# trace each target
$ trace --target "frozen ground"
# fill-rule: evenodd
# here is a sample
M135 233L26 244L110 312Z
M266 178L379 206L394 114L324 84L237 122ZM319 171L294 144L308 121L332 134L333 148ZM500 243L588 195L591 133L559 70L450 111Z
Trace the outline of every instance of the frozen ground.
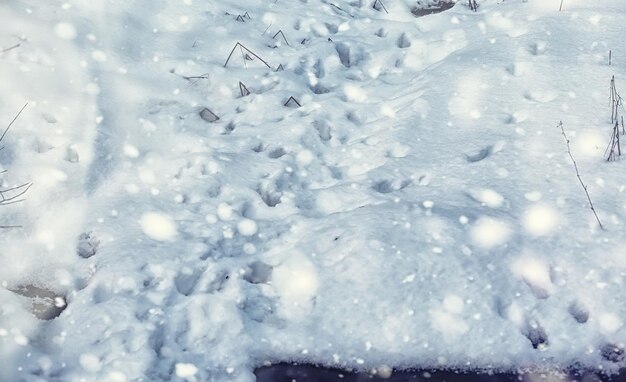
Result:
M443 12L420 17L415 0L383 0L385 9L363 0L81 1L0 1L0 115L5 126L27 101L28 105L6 136L0 154L2 190L33 181L24 202L1 207L0 225L20 225L24 228L2 230L0 260L0 380L15 381L254 381L253 369L269 362L300 361L386 373L393 367L511 370L554 370L570 366L615 371L625 366L626 318L626 210L624 160L607 163L602 156L611 136L609 82L614 75L617 89L626 89L625 4L622 0L585 1L561 0L483 0L475 13L462 2ZM600 230L573 169L561 131L555 126L562 119L578 166L605 230Z

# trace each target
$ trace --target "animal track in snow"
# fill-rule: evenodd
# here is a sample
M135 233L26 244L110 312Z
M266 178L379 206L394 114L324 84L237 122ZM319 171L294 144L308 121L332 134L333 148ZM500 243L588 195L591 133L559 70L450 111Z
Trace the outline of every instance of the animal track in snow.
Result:
M199 271L186 267L179 272L174 279L174 283L177 291L181 294L186 296L190 295L196 286L198 282L201 275Z
M395 180L383 180L377 181L371 186L375 191L383 194L401 190L405 188L411 184L413 180L407 179L401 180L397 179Z
M543 41L537 41L529 46L528 50L531 55L535 55L536 56L540 55L544 53L546 49L546 43Z
M330 124L327 121L323 120L318 120L313 122L313 126L315 127L318 132L320 138L324 141L329 141L332 137Z
M266 322L270 316L274 313L276 309L275 302L269 298L259 293L247 296L246 300L243 302L242 309L253 321L260 322Z
M624 345L619 346L611 343L607 343L600 348L600 353L602 358L606 360L614 363L618 363L624 360L625 356Z
M485 147L476 151L469 152L464 154L465 158L468 163L473 163L481 161L489 157L489 156L502 150L504 146L505 142L503 141L499 141L494 144Z
M274 149L268 153L268 157L272 159L276 159L280 158L286 154L286 152L283 147L279 147L275 149Z
M352 44L341 42L343 43L336 43L335 48L339 57L341 64L347 68L358 66L366 60L370 55L361 47L356 47Z
M522 328L522 332L528 339L531 343L534 349L541 349L549 345L549 341L548 336L544 328L540 324L537 320L531 319L533 320L527 320Z
M78 239L77 248L77 253L80 257L84 258L88 258L94 256L97 252L100 242L93 234L92 232L85 232L80 235Z
M268 182L261 182L257 188L257 192L260 196L264 203L269 207L274 207L281 203L282 192L278 191L275 186Z
M399 37L396 43L397 47L403 49L408 48L411 46L411 42L409 38L406 33L402 33Z
M578 323L583 324L587 322L589 318L590 314L589 312L581 303L577 302L573 302L569 305L568 310L569 313Z
M248 265L243 275L243 279L248 282L254 284L259 284L268 282L271 276L273 268L269 265L260 261L256 261Z
M551 273L551 268L549 264L539 259L529 256L522 256L512 264L512 271L525 282L537 298L542 299L547 299L552 293L554 288Z
M493 150L493 146L487 146L487 147L480 149L480 150L465 154L465 157L468 163L471 163L478 162L488 157L492 154Z

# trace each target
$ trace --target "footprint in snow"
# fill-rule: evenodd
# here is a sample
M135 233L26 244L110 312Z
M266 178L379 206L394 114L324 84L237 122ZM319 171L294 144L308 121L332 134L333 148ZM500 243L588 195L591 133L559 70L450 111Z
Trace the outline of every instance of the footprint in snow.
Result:
M377 181L371 186L376 192L385 194L404 189L412 183L412 179L406 179L400 180L402 179L390 180L385 179L383 180Z

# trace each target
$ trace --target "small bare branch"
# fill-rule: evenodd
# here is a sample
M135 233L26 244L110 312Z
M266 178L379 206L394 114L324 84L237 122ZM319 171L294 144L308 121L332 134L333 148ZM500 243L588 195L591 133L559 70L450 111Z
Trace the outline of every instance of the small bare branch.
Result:
M184 76L183 74L182 78L187 79L185 80L202 79L209 79L209 73L207 73L197 76Z
M378 11L380 11L380 9L381 7L385 12L385 13L389 14L389 13L384 4L382 1L383 0L375 0L373 4L372 8ZM380 6L380 8L379 7L377 6Z
M226 68L233 54L238 47L239 47L242 52L242 55L244 50L249 54L255 57L261 61L266 66L271 69L271 67L268 63L255 53L243 45L241 43L237 42L231 51L224 65L225 69ZM244 57L244 65L245 63L245 55Z
M18 199L22 196L29 190L33 183L27 183L4 190L0 190L0 206L21 202L24 199Z
M21 43L18 43L12 46L1 50L1 53L4 53L17 48L21 46Z
M604 231L604 227L601 222L597 214L589 194L586 186L582 179L578 169L577 164L571 152L570 146L570 142L565 132L564 127L562 121L560 121L557 127L559 127L566 142L568 155L574 166L577 178L581 185L585 193L591 209L597 221L600 228Z
M285 42L288 46L290 45L287 40L282 30L279 30L272 38L274 39L280 34Z
M27 107L28 103L25 103L24 105L19 111L13 119L8 125L0 137L0 143L3 140L6 134L15 121L16 121L26 107Z

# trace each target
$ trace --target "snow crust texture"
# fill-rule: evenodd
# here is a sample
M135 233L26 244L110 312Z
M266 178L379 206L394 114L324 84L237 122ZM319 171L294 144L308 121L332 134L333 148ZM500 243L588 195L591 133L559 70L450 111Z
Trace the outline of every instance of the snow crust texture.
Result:
M626 87L625 4L622 0L587 1L559 0L483 0L475 13L462 1L456 4L424 1L304 0L56 1L17 0L0 3L0 126L7 125L23 104L29 104L2 142L0 191L33 181L23 203L2 206L0 225L18 225L23 228L0 230L0 381L254 381L253 368L276 361L298 361L391 374L394 368L449 368L503 370L554 370L571 366L611 372L625 366L626 184L623 160L606 163L603 152L611 136L609 84L613 75L618 90ZM578 168L605 229L598 227L572 165L558 122L563 121Z

